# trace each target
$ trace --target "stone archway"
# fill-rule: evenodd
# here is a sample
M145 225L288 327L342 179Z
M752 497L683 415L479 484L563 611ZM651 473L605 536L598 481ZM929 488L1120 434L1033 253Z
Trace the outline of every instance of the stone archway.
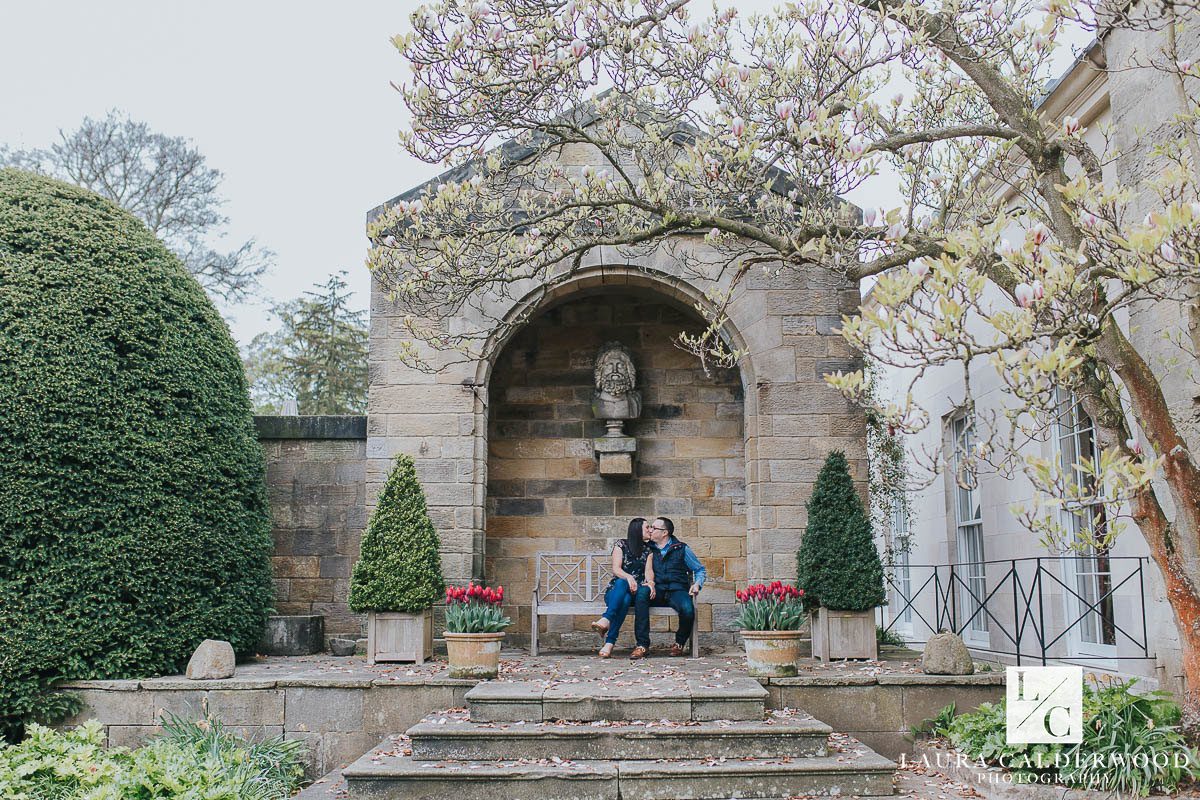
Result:
M648 286L624 284L583 289L550 301L507 342L495 358L488 388L488 446L484 573L490 582L504 584L512 599L510 639L523 644L529 639L535 554L542 551L609 552L613 540L624 536L631 517L669 516L677 523L677 535L691 545L708 570L708 582L698 605L698 626L707 647L732 645L733 591L746 580L745 395L739 369L704 370L699 358L675 346L673 339L682 331L698 332L705 326L698 314L676 299ZM592 441L604 434L604 424L592 415L593 363L601 345L611 340L625 344L634 356L644 400L642 417L625 425L638 444L635 473L629 480L598 476ZM542 639L548 647L595 645L595 635L587 631L587 619L558 617L544 620ZM654 623L666 626L670 620L656 617Z
M484 578L488 548L485 539L489 462L489 386L510 340L547 310L579 298L623 292L651 296L688 313L706 304L706 295L675 255L665 251L645 254L632 263L613 265L598 258L547 285L508 286L504 295L484 296L447 324L492 331L481 358L465 360L455 354L442 354L406 338L404 312L377 284L372 295L367 455L367 502L372 505L394 457L399 452L413 455L442 544L441 559L448 583ZM793 578L796 553L806 520L804 505L825 453L834 448L845 449L859 481L866 482L865 426L861 412L823 383L822 374L835 369L856 369L858 362L836 331L839 316L857 305L858 293L837 276L814 266L810 271L748 276L737 289L722 333L739 353L745 488L745 581ZM720 589L709 595L715 629L729 631L734 602L732 590ZM430 359L425 370L404 365L403 358L414 346ZM529 596L517 598L510 591L517 614ZM701 246L685 239L684 246Z

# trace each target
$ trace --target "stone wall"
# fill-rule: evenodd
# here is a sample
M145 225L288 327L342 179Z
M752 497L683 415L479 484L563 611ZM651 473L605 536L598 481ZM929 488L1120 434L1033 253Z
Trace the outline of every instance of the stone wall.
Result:
M365 440L366 418L358 416L255 417L255 421L267 464L267 486L272 515L273 554L272 565L276 588L275 610L280 614L323 614L326 636L362 636L363 617L350 613L347 603L351 567L358 556L360 538L366 522Z
M451 679L440 675L379 674L362 668L361 661L337 668L296 662L273 669L269 663L247 670L244 666L233 679L193 682L179 676L140 680L83 681L63 685L78 695L84 705L79 714L63 723L66 727L94 718L105 728L108 745L136 746L160 731L164 712L195 719L206 712L248 737L279 736L303 741L307 748L307 775L311 779L350 763L389 735L402 732L431 712L465 705L464 695L476 681ZM760 680L768 690L767 708L801 708L839 731L851 734L890 759L913 750L909 729L935 716L947 704L953 703L962 714L985 702L997 702L1004 697L1004 674L997 672L964 676L882 673L875 675L853 670Z
M708 580L698 602L698 630L719 632L701 637L702 647L733 645L734 588L746 579L745 471L743 426L744 394L737 370L716 370L707 375L698 358L673 344L680 331L699 332L704 324L693 314L648 295L617 293L576 299L550 309L514 336L497 361L490 393L485 573L489 582L504 584L515 624L509 631L510 640L524 645L528 639L536 553L542 551L610 552L612 540L625 537L630 518L666 515L676 523L676 534L693 548L708 570ZM625 433L638 439L634 477L629 479L599 477L591 440L604 435L604 423L592 415L593 367L598 350L608 341L619 341L631 349L644 402L642 418L626 422ZM595 645L596 635L586 631L590 618L553 617L543 620L545 646ZM675 622L674 617L656 617L651 621L662 631ZM623 641L632 642L632 617L623 631Z

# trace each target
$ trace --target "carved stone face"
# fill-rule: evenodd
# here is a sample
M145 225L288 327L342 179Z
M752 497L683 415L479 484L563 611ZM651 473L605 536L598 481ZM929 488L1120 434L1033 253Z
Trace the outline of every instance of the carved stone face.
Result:
M618 343L610 343L604 347L597 359L595 370L595 384L597 390L618 397L623 396L635 387L636 373L631 359L626 349Z

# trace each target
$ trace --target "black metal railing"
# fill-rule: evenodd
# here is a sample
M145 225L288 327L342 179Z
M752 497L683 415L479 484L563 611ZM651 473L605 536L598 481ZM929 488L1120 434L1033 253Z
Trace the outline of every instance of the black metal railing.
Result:
M1015 658L1018 665L1032 661L1092 662L1102 658L1153 659L1147 632L1145 576L1147 557L1082 556L1038 557L938 565L897 565L885 570L891 603L879 609L880 625L890 632L911 622L915 633L918 621L932 633L948 630L961 635L972 650ZM1089 630L1101 640L1096 655L1070 647L1071 633ZM1092 580L1092 589L1082 592L1077 577L1082 574Z

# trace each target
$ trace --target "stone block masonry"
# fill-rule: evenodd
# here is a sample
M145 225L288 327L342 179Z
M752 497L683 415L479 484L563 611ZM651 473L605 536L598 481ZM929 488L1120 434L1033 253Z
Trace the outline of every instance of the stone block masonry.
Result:
M80 695L84 708L64 726L96 718L105 728L110 745L136 746L160 731L164 713L193 719L207 713L248 736L277 736L304 741L308 747L308 777L316 777L353 761L390 735L406 731L430 713L467 706L467 694L478 682L446 678L444 663L429 662L421 667L369 667L360 659L276 658L239 666L235 678L195 682L179 676L137 680L80 681L61 686ZM727 695L731 680L745 681L743 657L672 660L678 680L690 680L688 716L700 720L744 716L752 703L759 709L801 709L841 733L849 733L890 759L913 750L908 731L953 702L960 713L1004 697L1004 674L999 672L962 676L931 676L918 673L911 663L807 669L797 678L759 679L767 696ZM519 719L567 714L569 705L579 706L578 675L605 676L636 683L663 669L661 660L631 667L625 659L608 661L568 656L505 660L502 681L484 682L475 695L473 711L485 717L489 698L500 719ZM604 694L640 698L646 693L611 680ZM660 704L653 709L653 720L671 715ZM563 678L547 679L553 671Z
M713 619L727 620L735 590L746 575L744 393L737 370L712 369L707 374L700 359L675 345L680 332L698 333L704 325L686 311L648 295L618 293L569 301L546 312L518 333L499 356L490 392L484 574L490 583L503 583L514 622L507 640L524 646L529 637L535 554L540 551L608 552L614 539L624 538L630 518L668 516L676 522L676 535L691 546L708 571L707 586L699 598L698 626L704 648L733 646L735 633L727 627L713 632ZM632 477L600 476L593 443L605 435L605 423L592 413L593 365L601 346L615 340L629 347L644 401L641 418L625 421L625 433L638 443ZM544 646L551 650L580 643L571 632L586 631L589 617L545 618ZM673 619L654 618L662 637ZM632 617L622 633L632 647Z
M272 514L273 556L277 614L291 615L323 615L325 637L361 637L365 618L350 612L347 603L351 568L358 555L361 535L366 523L366 416L261 416L254 418L266 461L268 494Z

